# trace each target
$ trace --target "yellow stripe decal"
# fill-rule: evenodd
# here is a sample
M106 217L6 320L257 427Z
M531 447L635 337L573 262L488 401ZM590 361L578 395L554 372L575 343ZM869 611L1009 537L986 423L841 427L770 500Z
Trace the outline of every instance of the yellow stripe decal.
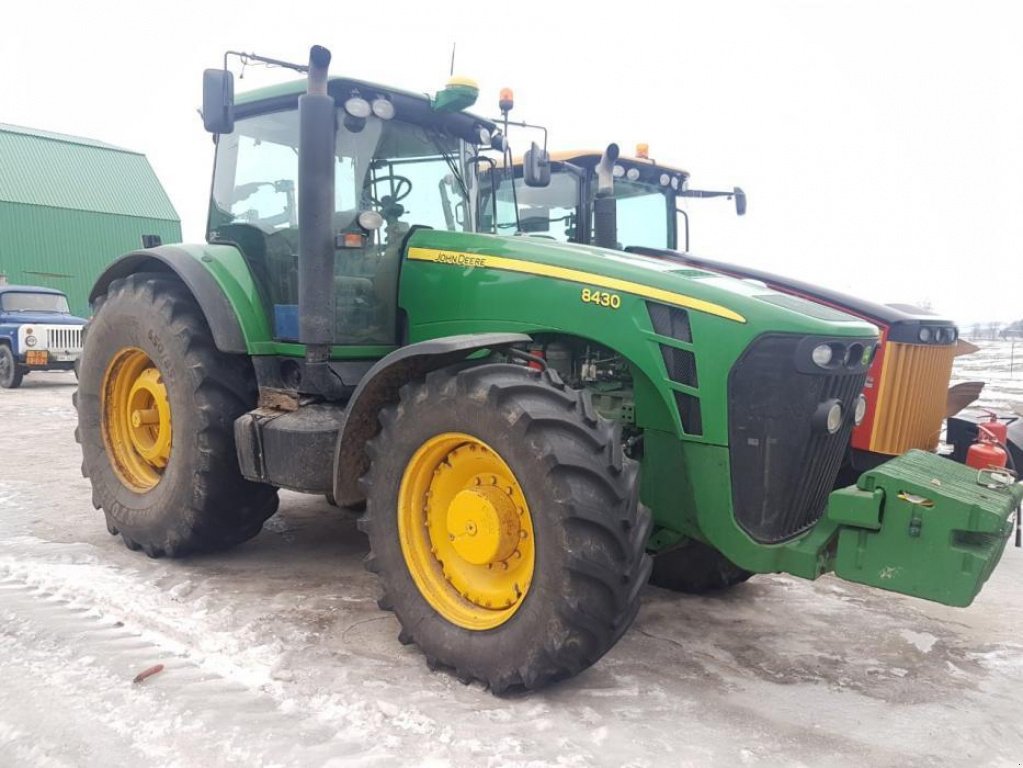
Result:
M408 250L408 259L426 261L470 268L488 268L547 277L629 293L656 301L710 314L744 324L747 319L734 311L720 305L700 299L634 282L588 272L518 259L428 248L413 247Z

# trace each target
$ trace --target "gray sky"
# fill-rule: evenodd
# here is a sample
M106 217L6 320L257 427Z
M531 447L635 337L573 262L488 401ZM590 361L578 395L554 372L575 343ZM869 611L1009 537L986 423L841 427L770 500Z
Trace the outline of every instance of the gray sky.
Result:
M313 42L333 49L333 71L413 90L434 91L447 79L451 43L458 41L456 71L476 78L481 85L480 114L495 116L498 90L507 84L516 90L515 118L548 124L553 148L597 147L614 140L626 149L647 141L655 158L690 169L693 187L743 186L749 196L749 214L740 220L726 201L691 201L693 252L790 274L881 301L924 302L962 322L1023 319L1023 86L1023 8L1015 2L774 2L556 3L416 2L362 3L202 2L161 3L59 2L7 7L0 58L0 121L93 137L146 152L182 218L186 240L202 240L213 149L197 115L203 68L218 66L227 47L301 61ZM256 68L235 84L241 91L288 77L282 72Z

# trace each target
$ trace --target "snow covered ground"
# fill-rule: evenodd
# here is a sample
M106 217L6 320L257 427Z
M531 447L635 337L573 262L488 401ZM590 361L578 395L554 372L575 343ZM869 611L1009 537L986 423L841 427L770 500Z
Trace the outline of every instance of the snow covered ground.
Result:
M1023 338L1014 343L1010 341L971 341L981 349L973 354L957 358L953 373L953 384L968 381L983 381L988 382L977 405L1001 412L1008 412L1014 409L1023 416Z
M376 607L377 586L360 564L368 544L348 516L318 499L284 493L280 512L256 539L229 553L178 561L150 560L108 535L79 471L80 455L73 439L72 376L33 373L19 391L0 390L0 766L120 765L191 766L426 765L430 766L939 765L1017 765L1023 758L1023 597L1017 585L1023 574L1022 551L1010 548L985 590L970 609L954 609L870 590L828 577L814 583L778 576L758 577L723 596L699 599L648 587L637 623L605 659L579 677L546 691L500 698L427 668L417 649L398 644L396 621ZM1010 380L1006 370L985 396L992 405L1023 401L1023 371ZM985 348L985 357L961 364L956 375L969 380L996 356ZM130 681L139 671L160 662L166 669L138 686Z

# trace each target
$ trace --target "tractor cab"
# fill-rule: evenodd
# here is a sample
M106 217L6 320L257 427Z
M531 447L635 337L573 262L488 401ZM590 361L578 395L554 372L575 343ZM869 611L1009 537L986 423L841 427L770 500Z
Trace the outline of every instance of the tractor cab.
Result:
M392 346L398 343L397 279L404 240L415 226L454 231L474 231L473 202L477 189L473 159L483 141L489 143L493 124L463 112L446 110L436 99L350 79L330 78L327 93L337 103L332 153L334 192L329 228L332 241L331 308L333 340L336 345ZM259 287L277 342L299 342L299 201L298 197L300 122L296 104L304 82L246 94L234 106L232 130L218 135L208 230L208 242L233 244L241 249ZM473 87L460 80L448 88L469 91Z

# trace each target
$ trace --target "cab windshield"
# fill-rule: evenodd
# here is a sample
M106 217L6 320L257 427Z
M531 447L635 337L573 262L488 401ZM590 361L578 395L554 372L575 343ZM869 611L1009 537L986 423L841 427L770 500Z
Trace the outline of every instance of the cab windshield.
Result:
M617 228L619 244L623 248L632 246L656 248L668 248L669 228L674 219L674 206L665 187L638 181L631 181L627 179L616 179L614 187L617 204Z
M0 294L0 309L9 312L42 312L68 314L70 311L67 298L61 294L22 292L14 291Z
M486 173L481 180L484 190L481 198L480 213L480 230L504 234L524 233L548 237L563 242L593 242L592 201L596 186L595 179L585 186L579 176L568 169L553 167L548 187L527 187L520 175L513 181L507 171L494 169L492 183ZM658 248L669 247L670 227L673 221L674 202L669 191L658 185L618 178L615 183L619 248L638 246ZM589 223L583 232L578 225L586 215L581 206L581 199L585 188L590 188ZM490 185L496 186L496 201L491 200Z
M544 236L562 242L578 241L578 223L581 215L580 202L581 183L578 177L567 171L552 171L549 187L528 187L521 178L511 179L507 171L495 169L493 173L493 182L486 175L483 180L485 190L481 203L480 220L482 230L508 235L520 232ZM496 203L491 199L488 182L496 183Z
M468 161L474 149L461 139L436 129L398 120L383 120L375 116L353 122L339 109L336 135L334 229L340 243L335 260L335 341L340 344L394 344L398 277L403 240L414 225L457 231L473 231L474 165ZM275 339L292 340L297 335L296 308L298 301L298 112L292 109L237 120L234 133L219 138L210 215L210 238L237 243L269 297L275 322ZM368 233L359 226L359 214L374 211L384 223ZM345 233L364 235L362 246L341 248Z

